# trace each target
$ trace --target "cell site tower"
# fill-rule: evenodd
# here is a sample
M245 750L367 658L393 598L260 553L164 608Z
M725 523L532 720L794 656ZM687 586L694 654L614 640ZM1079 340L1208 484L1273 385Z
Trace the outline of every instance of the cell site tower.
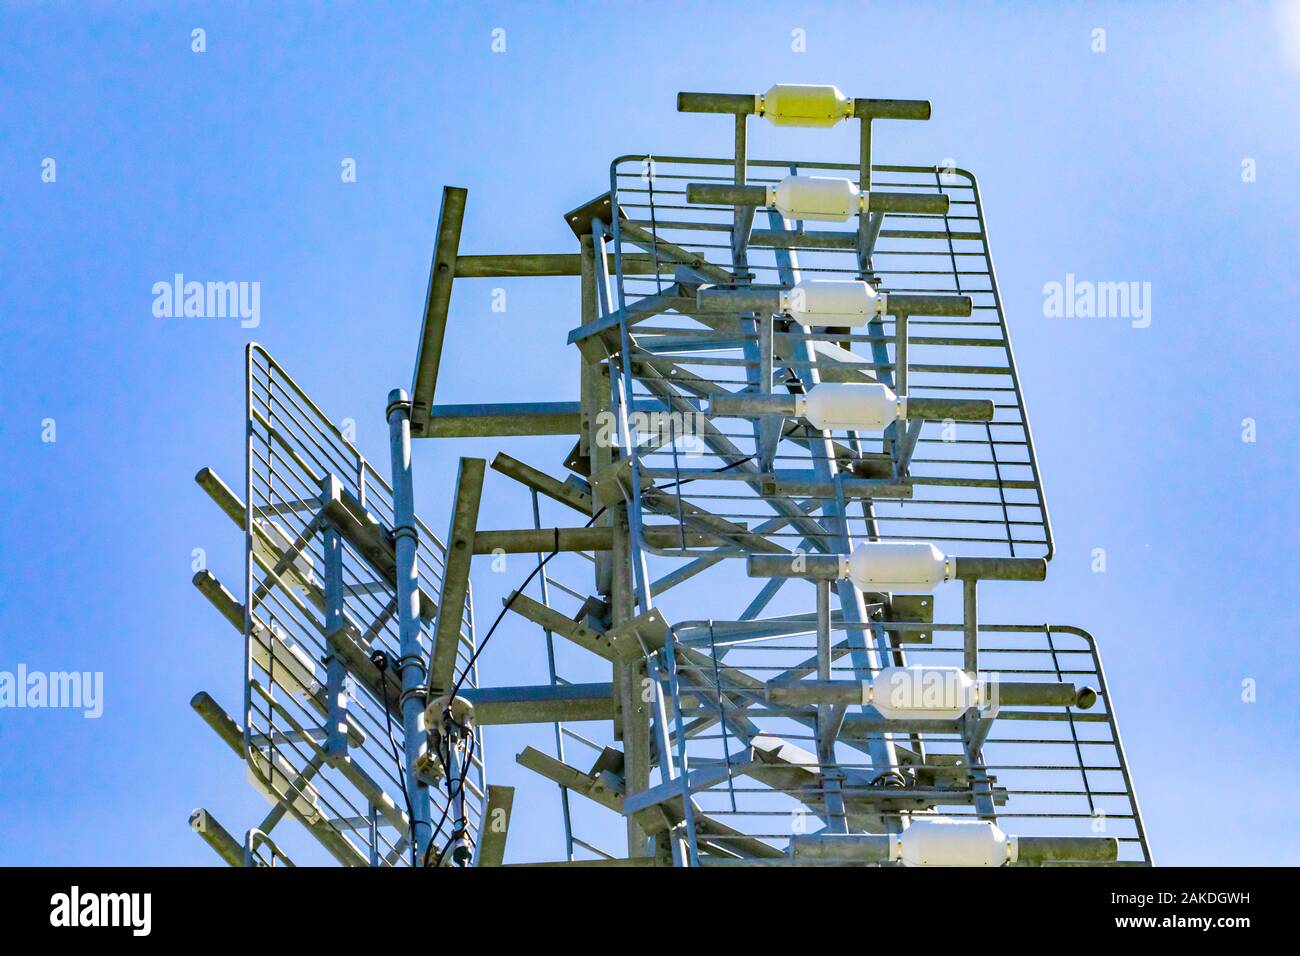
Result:
M239 839L201 808L190 824L230 866L294 865L278 823L290 816L344 866L502 866L517 796L488 771L485 745L496 725L551 724L554 743L510 755L530 773L529 818L555 820L539 842L560 848L545 863L601 866L1150 864L1151 856L1096 644L1077 626L989 623L979 617L980 586L1020 588L1045 578L1054 543L974 176L956 168L872 164L873 123L930 118L928 101L848 98L833 86L776 85L761 95L679 93L679 111L731 117L736 143L731 158L630 155L612 162L608 190L563 216L575 239L568 253L462 256L459 247L467 190L445 187L411 390L390 393L391 485L262 347L247 349L247 460L242 495L205 467L196 480L246 536L243 601L206 570L194 583L245 640L242 720L200 692L192 706L238 757L272 809ZM581 301L563 331L580 360L579 402L451 405L434 401L454 284L474 278L579 276ZM481 528L485 459L461 457L445 539L416 517L412 491L412 440L573 435L567 459L547 469L500 452L489 467L531 501L532 528ZM850 164L750 158L746 134L753 118L796 128L858 123L861 151ZM520 581L480 637L469 584L474 556L524 555ZM480 673L525 644L545 651L546 673L525 686L480 686ZM956 623L943 623L935 605L951 602Z

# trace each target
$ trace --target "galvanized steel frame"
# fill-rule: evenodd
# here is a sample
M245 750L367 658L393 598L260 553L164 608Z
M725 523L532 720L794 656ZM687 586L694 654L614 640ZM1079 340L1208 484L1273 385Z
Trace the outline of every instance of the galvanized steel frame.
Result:
M328 577L321 611L335 634L351 614L346 572L358 534L347 517L371 520L394 555L379 562L387 592L410 603L400 637L383 641L404 677L396 700L422 708L450 688L475 709L475 744L496 724L553 723L555 756L526 747L516 762L558 786L564 865L789 865L881 861L840 841L898 832L935 811L1027 823L1026 840L1040 840L1028 863L1104 862L1107 844L1087 835L1113 831L1119 864L1150 864L1152 858L1095 641L1079 628L981 622L976 587L989 577L1041 581L1053 552L1050 519L974 176L960 169L871 164L872 120L929 118L925 101L852 100L851 115L862 124L858 164L752 159L745 128L761 97L682 93L678 108L734 115L736 152L730 159L626 155L610 164L610 192L565 214L578 253L461 255L467 190L445 187L410 394L394 391L387 407L396 495L287 378L298 408L311 410L348 465L322 486L333 507L292 528L292 552L307 546ZM310 779L332 782L353 752L391 775L393 756L327 730L319 753L287 763L295 779L267 772L257 745L281 746L283 700L262 711L254 642L262 606L270 599L307 613L292 553L263 568L254 549L255 519L286 518L260 483L258 460L273 455L274 423L254 413L254 356L274 362L250 348L247 508L200 482L245 529L248 555L247 609L211 580L195 583L246 635L245 725L241 730L206 698L195 707L253 766L278 799L271 816L240 845L204 811L196 828L227 862L263 866L288 859L267 833L282 815L295 815L342 863L399 863L408 849L399 841L378 852L373 804L369 860L348 839L363 817L309 811ZM567 335L581 355L579 402L441 405L434 399L455 279L558 275L580 278L579 322ZM577 437L562 479L502 452L490 466L529 493L531 528L479 528L485 461L461 458L447 548L413 516L410 439L561 434ZM816 597L805 613L763 616L789 576L767 576L776 556L844 554L857 540L936 540L957 557L964 619L939 625L928 597L868 592L812 575ZM844 691L836 672L867 682L885 666L943 658L976 675L1011 655L1052 694L1009 712L970 711L954 722L896 721L816 695ZM826 380L884 381L900 392L994 399L993 423L900 422L880 436L820 432L791 418L733 417L712 408L712 397L803 391ZM538 627L546 646L546 683L478 689L469 572L474 554L534 554L538 600L516 589L506 600L503 627ZM864 278L900 302L929 302L926 315L895 309L862 330L802 327L762 308L701 319L700 286L743 292L791 287L802 271ZM782 174L846 174L880 199L859 214L854 231L808 230L770 210L763 230L749 199ZM742 613L669 623L658 599L697 575L734 573L742 560L758 581ZM481 759L473 764L478 866L504 863L514 790L487 783ZM406 771L458 776L457 754L431 759L427 726L389 704L403 726ZM683 468L682 433L641 437L636 419L669 411L691 416L709 450ZM326 695L323 713L293 722L284 741L313 741L314 726L357 720L378 704L373 687L346 713ZM621 817L627 851L605 850L578 832L591 810ZM600 663L611 679L572 683L562 677L561 647ZM453 835L443 822L419 835L417 861L444 860ZM813 706L774 705L772 675L800 682ZM964 365L917 353L995 349L1002 365ZM324 680L334 690L358 661L326 650ZM721 184L725 202L678 202L690 183ZM1003 753L1047 749L1070 759L1018 766ZM1072 785L999 782L1020 773L1079 776ZM988 500L918 496L917 488L986 490ZM566 761L566 740L595 750L589 772ZM587 521L545 526L543 501ZM606 743L575 731L573 723L595 721L612 731ZM992 734L996 721L1041 729L1013 739ZM803 813L823 821L825 842L799 833ZM436 612L444 597L458 608L464 594L465 616L453 624ZM959 321L961 295L990 320ZM1102 711L1084 713L1093 693L1073 686L1094 680ZM946 263L934 269L890 265L893 258ZM772 830L749 823L780 818L790 825ZM892 524L909 521L924 531L903 535ZM362 620L381 637L390 622ZM1009 638L1045 644L1008 649Z

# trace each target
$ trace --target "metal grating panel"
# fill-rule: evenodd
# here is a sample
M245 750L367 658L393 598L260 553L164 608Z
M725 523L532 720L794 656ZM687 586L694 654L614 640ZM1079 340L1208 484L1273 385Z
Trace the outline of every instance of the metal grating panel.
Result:
M394 737L401 734L400 685L390 668L386 686L368 656L382 649L394 663L399 659L395 588L383 568L383 541L391 548L393 517L392 489L268 353L254 344L247 354L247 594L244 744L254 785L271 791L340 861L357 865L411 865L406 811ZM325 749L332 681L326 661L333 655L344 677L349 757L332 766ZM430 529L420 522L418 562L424 610L429 612L441 581L444 545ZM469 781L470 835L477 834L483 799L483 753L478 749ZM443 791L431 785L437 844L444 843L454 824ZM329 548L336 548L342 629L330 626ZM472 595L464 608L458 663L464 669L474 651ZM421 654L428 659L432 618L422 614ZM477 687L477 672L472 668L464 686ZM375 549L366 532L382 545Z
M990 678L1012 681L1063 681L1096 688L1099 700L1093 707L1005 706L997 711L979 761L968 760L955 722L945 731L890 735L898 759L887 774L868 759L866 741L873 734L870 708L850 708L834 747L834 761L817 761L817 708L777 707L764 702L764 683L775 678L800 678L815 670L817 653L813 622L765 621L770 637L755 636L754 622L684 622L676 625L677 692L670 720L680 719L686 742L684 749L694 804L706 832L720 824L735 833L697 838L703 864L752 856L752 839L759 839L783 854L792 836L817 830L827 818L826 779L839 777L850 832L885 832L884 816L976 818L973 791L984 784L992 788L1000 826L1020 836L1113 836L1119 841L1119 864L1149 864L1149 849L1098 652L1090 634L1071 626L993 625L980 627L980 652ZM961 625L928 625L934 636L930 643L909 645L910 664L962 665ZM848 661L850 641L841 638L832 650L834 678L869 677Z
M630 416L631 427L640 426L638 457L644 487L668 491L642 502L650 513L689 517L692 506L745 526L732 539L737 554L771 545L820 549L830 535L805 521L773 521L773 503L794 517L826 504L827 493L782 496L756 486L757 435L744 419L697 419L704 398L718 392L759 388L759 331L756 321L729 326L696 313L691 285L712 280L788 286L798 277L856 278L855 233L784 222L778 213L759 211L747 252L738 260L730 244L734 207L686 203L686 183L731 182L732 160L629 156L615 161L611 177L618 206L629 217L618 222L610 262L617 308L626 318L633 362L633 402L658 402L676 417ZM872 188L908 193L946 193L951 203L947 216L887 213L871 262L881 290L890 293L960 293L973 298L971 317L912 316L908 324L908 392L919 397L984 398L996 403L993 422L924 422L906 472L911 498L878 497L848 513L848 532L859 539L932 541L952 554L1051 558L1050 524L996 281L975 179L965 172L909 166L877 166ZM773 334L777 373L791 383L816 372L822 381L896 381L895 321L888 317L855 331L813 333L790 321L778 321ZM803 473L830 458L823 445L789 423L771 470ZM893 426L884 437L835 432L837 458L877 456L882 469L899 456L903 431ZM788 173L856 177L856 167L842 164L750 161L749 185L772 185ZM629 253L650 253L662 266L654 275L624 274L620 261ZM648 542L655 553L697 553L705 549L683 538L676 542ZM696 267L678 268L683 250Z

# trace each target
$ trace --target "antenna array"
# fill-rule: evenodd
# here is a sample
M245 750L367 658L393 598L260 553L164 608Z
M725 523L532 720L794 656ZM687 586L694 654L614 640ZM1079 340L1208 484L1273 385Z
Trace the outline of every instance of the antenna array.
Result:
M239 842L200 809L194 827L233 866L290 862L269 832L284 815L294 816L338 861L351 865L497 865L503 862L515 789L486 783L482 742L492 725L553 724L554 754L527 746L515 761L558 786L563 863L599 865L1009 865L1148 864L1152 861L1095 641L1074 626L989 624L978 613L982 583L1043 581L1053 550L1050 521L974 177L953 167L872 165L873 123L930 118L927 101L849 99L833 87L776 86L761 95L679 94L679 110L730 116L736 139L730 159L624 155L612 163L609 191L564 215L578 251L535 255L460 255L466 190L445 188L412 388L388 396L393 482L390 488L264 350L249 348L248 463L244 502L206 468L198 482L246 533L248 563L243 604L205 571L195 582L246 639L243 727L200 693L194 707L238 754L274 809ZM579 319L566 336L581 358L578 402L448 405L433 399L455 279L578 276ZM445 546L413 514L410 439L574 435L562 478L501 452L490 465L531 497L533 528L490 530L478 527L486 460L461 458ZM473 555L536 555L536 563L490 628L539 633L547 654L545 683L480 688L469 576ZM746 140L754 116L784 126L860 125L856 164L751 159ZM956 624L938 619L946 590L960 593ZM567 517L545 526L543 503Z

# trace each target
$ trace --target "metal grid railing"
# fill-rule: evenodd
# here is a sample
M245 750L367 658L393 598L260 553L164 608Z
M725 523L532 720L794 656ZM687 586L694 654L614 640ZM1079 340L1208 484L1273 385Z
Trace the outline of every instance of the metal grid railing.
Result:
M402 773L399 767L400 683L373 668L368 655L382 649L394 663L400 658L396 595L391 578L382 572L365 540L342 533L325 505L330 493L380 541L391 541L393 514L391 487L268 353L253 344L247 352L247 603L244 743L251 782L311 829L336 858L355 865L408 865L412 862ZM333 655L345 666L347 761L328 761L325 746L330 706L328 659ZM429 528L419 523L419 582L425 597L438 594L445 546ZM337 539L342 631L330 636L327 549ZM482 747L478 747L468 781L471 839L478 831L484 792ZM460 670L468 665L474 650L472 596L465 603L458 659ZM431 785L437 844L451 834L453 813L443 813L446 795ZM431 619L422 616L421 654L429 658ZM471 667L465 686L477 686L477 672Z
M721 391L757 390L761 367L758 323L743 318L720 321L696 311L691 283L736 281L789 287L797 277L854 278L858 273L854 231L811 230L759 210L745 255L737 260L731 241L733 207L686 203L686 183L731 182L732 160L631 156L611 167L615 204L628 217L617 225L609 269L628 336L633 389L623 405L634 430L646 526L667 518L700 530L720 528L708 515L731 523L723 538L649 542L654 553L687 555L720 546L735 554L774 548L832 550L832 532L803 516L819 512L835 495L823 487L792 495L760 479L807 474L830 462L858 477L888 477L892 461L904 458L910 497L865 498L846 509L848 535L857 539L931 541L947 552L977 556L1051 557L1050 524L997 287L975 180L965 172L906 166L875 166L873 189L949 195L948 215L886 214L870 263L879 288L886 293L953 293L972 297L970 317L913 316L908 323L908 393L919 397L993 400L996 412L992 422L926 421L912 447L903 452L904 430L892 426L882 434L813 432L789 419L769 470L759 470L757 425L744 419L709 418L701 413L706 398ZM887 316L860 329L810 331L793 322L777 320L772 335L778 387L811 380L896 382L895 321ZM771 184L788 174L856 176L856 167L842 164L750 161L748 184ZM641 274L621 267L624 255L651 255L658 267ZM634 413L633 402L674 414Z
M969 761L955 722L951 732L889 733L896 760L890 768L872 764L865 755L866 738L880 731L865 708L851 708L834 745L832 762L816 757L817 709L769 706L765 701L764 684L773 678L796 679L816 672L815 622L767 622L775 633L764 638L751 621L738 628L719 621L678 624L676 631L677 693L668 698L683 727L701 863L751 860L753 839L783 853L793 835L816 832L827 822L826 779L838 778L851 832L884 832L889 816L905 821L922 816L974 817L976 788L991 788L999 826L1017 836L1113 836L1118 840L1120 865L1150 863L1149 848L1097 648L1091 636L1075 627L990 624L979 628L980 654L988 675L1009 681L1056 680L1094 687L1098 701L1090 710L1059 706L1008 706L996 711L978 763ZM961 665L963 651L960 625L936 624L931 642L908 645L913 664ZM835 677L869 678L873 674L850 660L850 641L842 639L833 647ZM832 630L846 634L838 620Z

